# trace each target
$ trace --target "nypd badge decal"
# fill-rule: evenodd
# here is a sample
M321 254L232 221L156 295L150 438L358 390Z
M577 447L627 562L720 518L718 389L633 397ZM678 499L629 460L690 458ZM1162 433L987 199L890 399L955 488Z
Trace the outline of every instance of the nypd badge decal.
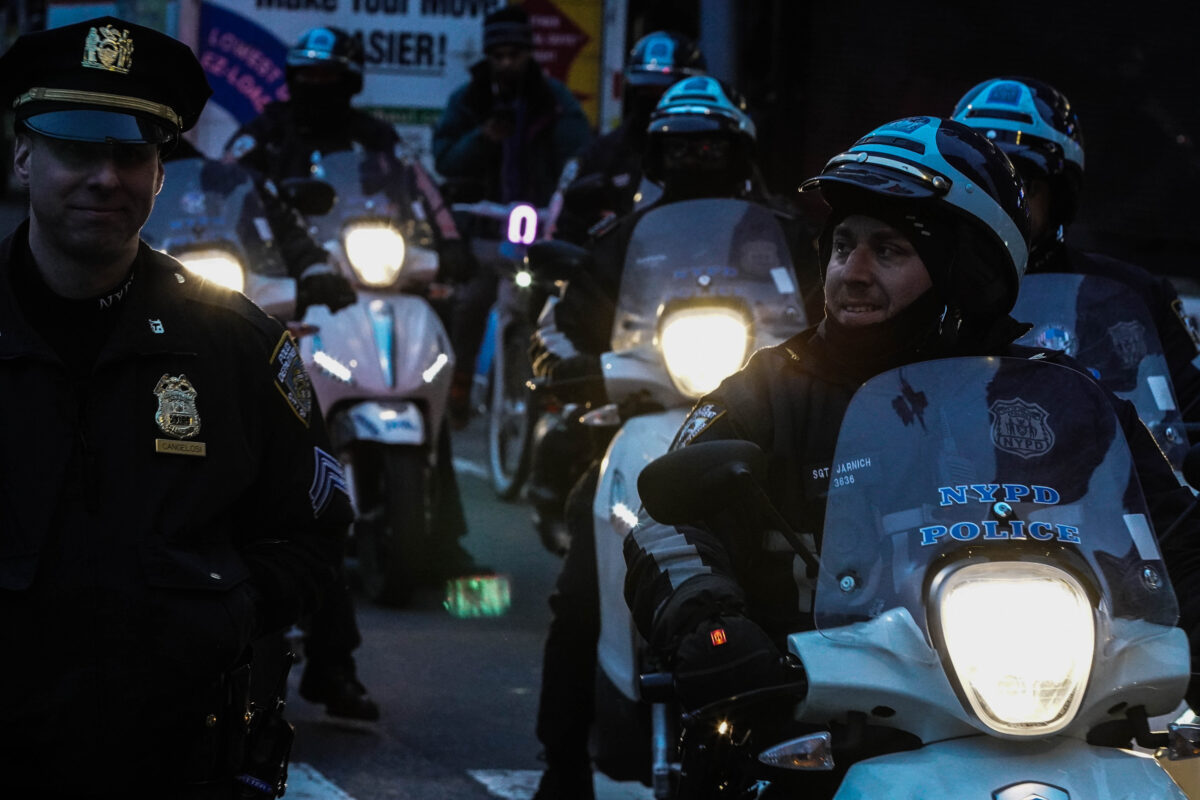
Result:
M182 441L194 438L201 431L201 421L196 402L198 392L184 374L174 377L164 374L158 381L153 391L159 401L155 417L158 428L172 439L155 439L155 452L200 456L206 455L206 443L195 441Z
M270 362L274 372L275 385L300 421L307 427L310 423L314 396L311 381L304 368L296 342L290 333L285 331L281 337L272 355Z
M1016 398L1009 400L996 400L989 409L992 440L997 449L1013 454L1025 459L1044 455L1052 449L1055 439L1054 433L1048 424L1048 412L1039 405Z

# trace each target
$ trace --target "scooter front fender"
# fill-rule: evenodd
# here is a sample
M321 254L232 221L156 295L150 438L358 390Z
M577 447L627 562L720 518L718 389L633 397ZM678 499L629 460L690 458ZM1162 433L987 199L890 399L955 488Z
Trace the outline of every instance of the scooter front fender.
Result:
M410 295L382 293L359 289L357 303L332 315L324 305L308 308L304 322L316 326L317 332L301 339L301 354L310 372L316 393L326 413L338 410L343 404L371 400L381 401L408 400L419 402L428 412L428 429L439 429L445 408L455 361L449 339L434 310L424 298Z
M666 453L688 412L688 408L674 408L660 412L633 417L627 421L613 438L603 459L593 509L601 628L597 651L598 663L613 684L630 700L638 700L637 680L640 670L638 655L641 639L634 626L623 592L626 569L623 552L624 538L636 522L636 516L642 505L637 490L637 477L648 462Z
M859 762L851 767L833 800L924 800L928 798L976 798L988 800L1188 800L1186 795L1151 756L1122 749L1092 746L1080 740L1063 737L1029 742L1010 741L981 736L937 742L915 750L895 753Z
M424 445L427 439L424 417L416 403L403 400L387 401L364 401L343 406L331 415L329 427L331 441L336 449L355 441L367 441L390 445Z

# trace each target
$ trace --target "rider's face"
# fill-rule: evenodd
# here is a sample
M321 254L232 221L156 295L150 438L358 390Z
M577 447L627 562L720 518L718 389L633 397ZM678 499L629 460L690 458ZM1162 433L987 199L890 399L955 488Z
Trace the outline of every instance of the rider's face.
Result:
M827 315L845 327L858 327L877 324L893 317L907 307L932 286L930 275L914 247L904 235L880 220L862 215L850 215L834 228L830 259L826 269L825 287Z

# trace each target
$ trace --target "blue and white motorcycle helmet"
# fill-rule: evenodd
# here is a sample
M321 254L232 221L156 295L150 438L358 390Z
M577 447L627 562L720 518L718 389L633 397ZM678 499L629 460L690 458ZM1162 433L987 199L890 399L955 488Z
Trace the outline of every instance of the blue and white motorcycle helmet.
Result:
M996 144L1014 163L1026 179L1039 177L1049 181L1054 198L1051 214L1055 226L1070 224L1078 208L1085 165L1084 143L1078 117L1065 95L1045 82L1025 77L1001 77L985 81L970 89L956 104L951 118L979 131Z
M935 264L924 258L935 288L943 300L968 316L992 317L1007 313L1015 302L1028 255L1030 225L1028 204L1022 181L1011 161L985 136L958 122L921 115L893 121L874 129L846 151L831 158L818 175L803 182L800 191L818 190L832 209L831 221L856 213L892 220L920 218L949 237L937 251L943 254ZM821 235L821 264L828 263L832 227L830 223Z
M624 72L624 78L627 84L633 86L651 86L668 87L685 78L705 74L707 62L695 42L682 34L670 31L654 31L640 38L632 48Z
M330 26L311 28L300 35L296 44L287 52L286 61L289 80L296 70L315 66L328 65L334 67L341 75L349 94L356 94L362 89L365 55L360 41L342 29Z
M754 124L747 112L744 98L712 76L698 76L685 79L674 84L664 93L651 117L647 129L648 143L643 163L646 176L657 183L662 179L662 143L665 138L684 136L717 134L734 143L738 163L747 163L755 148L757 131Z

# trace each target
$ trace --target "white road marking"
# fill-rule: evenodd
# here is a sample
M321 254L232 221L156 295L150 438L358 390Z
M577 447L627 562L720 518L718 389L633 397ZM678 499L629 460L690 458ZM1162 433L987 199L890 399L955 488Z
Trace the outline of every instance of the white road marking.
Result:
M488 468L473 461L463 458L455 457L453 460L453 465L456 472L460 475L469 475L486 481L490 480L490 472Z
M530 800L536 790L542 772L534 770L469 770L467 774L485 786L490 794L502 800ZM594 779L596 800L653 800L653 791L637 782L615 782L602 775L597 774Z
M285 796L289 800L355 800L349 795L327 779L313 767L306 763L291 763L288 769L288 778Z

